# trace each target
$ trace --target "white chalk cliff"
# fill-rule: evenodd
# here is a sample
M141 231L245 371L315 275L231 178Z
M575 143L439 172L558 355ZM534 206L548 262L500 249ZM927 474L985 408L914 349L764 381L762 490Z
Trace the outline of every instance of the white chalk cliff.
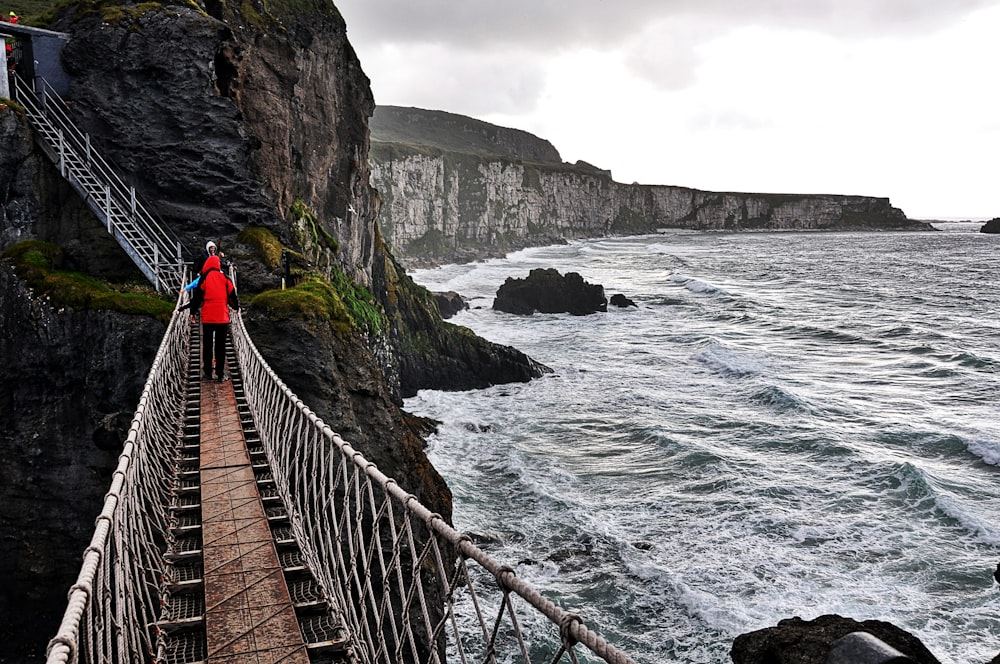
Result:
M840 195L771 194L714 192L667 185L622 184L613 180L611 173L582 162L573 165L562 162L552 144L524 132L498 127L453 114L400 107L377 107L372 121L371 182L383 199L379 221L385 241L404 264L428 264L476 259L517 249L579 238L648 233L667 228L714 231L771 230L931 230L928 224L910 220L886 198Z

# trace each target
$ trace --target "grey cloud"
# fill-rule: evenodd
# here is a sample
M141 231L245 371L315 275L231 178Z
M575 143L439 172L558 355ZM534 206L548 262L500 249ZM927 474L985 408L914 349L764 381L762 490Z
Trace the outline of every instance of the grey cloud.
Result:
M519 113L531 110L544 86L544 72L536 58L516 53L476 52L465 50L417 47L409 50L404 58L376 61L384 75L372 82L377 103L413 105L444 109L473 116L492 113ZM385 82L392 90L392 97L382 98L379 91L381 82Z
M347 22L348 36L371 75L378 103L422 104L469 114L504 113L513 114L533 110L544 86L543 59L583 47L599 50L616 49L624 55L626 67L661 90L679 90L694 84L700 60L699 46L739 28L755 26L814 31L844 39L919 35L941 30L975 10L1000 4L1000 0L573 0L511 0L501 3L491 0L335 0ZM396 58L377 60L383 46L392 46ZM393 91L392 98L379 98L380 81Z
M501 3L491 0L339 0L335 3L348 21L349 34L370 43L429 43L478 48L518 46L544 52L587 45L599 48L614 44L638 33L651 21L696 19L715 24L720 32L751 24L806 29L842 36L904 35L937 30L979 8L997 5L999 0L583 0L511 0Z

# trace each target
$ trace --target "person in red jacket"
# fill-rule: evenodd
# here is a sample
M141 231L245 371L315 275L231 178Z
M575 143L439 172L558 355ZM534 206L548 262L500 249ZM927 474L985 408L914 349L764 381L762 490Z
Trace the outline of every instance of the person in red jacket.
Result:
M229 308L239 311L240 306L234 283L221 270L220 258L213 254L206 259L197 285L193 290L190 304L191 314L191 322L195 323L195 314L200 311L203 332L202 365L205 380L212 380L212 361L215 360L215 374L219 383L228 379L225 370L226 341L230 319Z

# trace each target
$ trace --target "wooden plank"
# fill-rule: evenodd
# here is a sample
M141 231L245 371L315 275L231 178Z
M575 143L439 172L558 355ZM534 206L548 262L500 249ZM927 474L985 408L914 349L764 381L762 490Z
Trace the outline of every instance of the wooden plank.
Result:
M207 662L234 664L308 664L309 658L255 482L231 383L203 382L201 392L201 493L206 611Z

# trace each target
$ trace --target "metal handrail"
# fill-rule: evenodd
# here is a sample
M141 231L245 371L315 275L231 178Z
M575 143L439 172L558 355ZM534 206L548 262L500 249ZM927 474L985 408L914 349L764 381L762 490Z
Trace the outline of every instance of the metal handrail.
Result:
M70 119L68 105L42 77L35 77L35 89L31 89L17 74L13 78L16 98L24 106L50 151L49 156L59 168L60 174L80 190L89 204L106 217L107 228L158 290L173 290L183 285L180 273L184 264L181 244L165 225L158 223L138 198L134 187L128 186L92 146L89 135L80 131ZM141 237L146 246L140 246L125 234ZM128 219L128 225L114 222Z
M136 196L134 187L125 183L114 168L98 153L92 148L89 135L80 131L69 118L69 107L51 85L43 77L35 77L36 86L42 89L36 91L41 100L43 109L60 119L60 125L74 141L85 156L88 166L96 166L100 175L120 193L128 192L127 202L135 209L141 212L145 218L140 220L148 224L150 230L169 242L164 242L164 246L176 244L178 239L169 229L159 224Z

